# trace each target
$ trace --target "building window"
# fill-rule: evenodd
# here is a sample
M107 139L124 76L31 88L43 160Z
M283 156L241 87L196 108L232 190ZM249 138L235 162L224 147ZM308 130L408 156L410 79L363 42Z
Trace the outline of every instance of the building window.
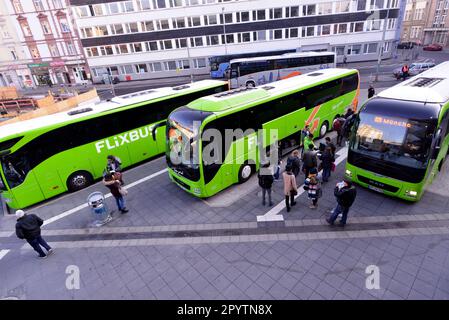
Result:
M334 34L343 34L348 32L347 23L343 23L345 24L335 24L334 27Z
M187 18L188 22L188 26L191 27L201 26L201 20L199 16L195 16L197 17L189 17Z
M134 69L132 65L122 65L124 66L120 66L120 73L123 74L133 74L135 73Z
M87 6L80 6L75 8L77 16L81 18L90 16L90 11Z
M311 37L315 35L315 28L314 26L311 26L307 27L303 27L302 30L302 37Z
M286 38L298 38L299 36L299 32L298 28L289 28L291 29L286 29Z
M49 47L50 52L52 57L57 57L59 56L59 52L56 44L50 44Z
M114 24L111 26L111 30L113 34L124 34L124 32L123 25L121 24Z
M73 43L71 42L67 42L66 44L69 56L70 55L76 55L76 49Z
M222 24L226 23L227 24L233 23L233 17L232 13L226 13L228 14L220 15L220 23Z
M30 28L27 22L21 22L21 24L20 24L22 29L25 36L32 36L32 33Z
M159 50L158 47L157 41L149 41L151 42L146 42L146 50L149 51L157 51Z
M206 38L208 47L209 46L212 46L221 44L219 42L219 37L218 35L214 35L212 36L207 36Z
M185 28L186 26L185 18L183 17L181 18L177 18L173 19L174 28Z
M239 43L250 42L251 40L251 34L248 32L244 33L239 33L238 36L238 41Z
M33 1L36 11L44 11L44 8L41 0L33 0Z
M181 7L182 5L182 0L170 0L170 7Z
M93 37L97 37L106 36L108 35L108 31L106 26L97 26L92 28L93 30Z
M199 59L194 59L194 67L195 69L199 69L206 68L206 59L202 58L197 58Z
M187 39L185 38L183 39L175 39L176 48L186 48L187 46Z
M47 20L42 20L41 23L42 29L44 34L51 34L51 31L50 26Z
M258 21L267 19L266 18L266 14L265 10L255 10L257 11L253 11L253 21Z
M185 69L190 69L190 64L189 60L181 60L177 61L178 68L182 70Z
M16 13L23 13L23 8L21 4L20 0L14 0L13 3L14 8Z
M137 33L138 31L138 24L135 22L131 23L129 23L125 25L126 27L126 33Z
M270 32L270 39L282 39L283 37L283 29L280 29L276 30L272 30L268 31Z
M129 49L127 44L121 44L119 45L115 45L115 50L117 54L127 54L129 53Z
M290 7L287 7L286 10L286 16L287 18L292 17L299 17L299 6L294 6Z
M260 31L257 31L256 34L257 36L255 37L255 41L265 41L266 39L266 31L264 30Z
M123 13L133 12L135 11L134 9L133 2L131 1L127 1L123 2L120 2L120 3L122 10Z
M198 5L200 4L200 0L185 0L186 4L186 6L193 6Z
M318 5L318 13L319 15L323 15L332 14L332 10L333 4L332 2L325 2L327 3L322 3Z
M86 52L87 56L92 57L92 56L96 57L94 56L99 56L99 51L97 47L92 47L90 48L86 48Z
M363 32L364 26L364 22L357 22L355 23L351 23L350 26L350 32Z
M362 46L360 45L352 45L348 47L347 52L348 55L357 55L361 54L361 50Z
M193 37L195 38L190 38L190 43L191 47L200 47L204 45L203 42L203 38L201 37Z
M138 2L139 10L143 11L144 10L149 10L151 9L150 0L139 0Z
M143 51L142 43L138 42L139 43L133 43L130 45L131 49L131 51L135 53L139 53Z
M367 0L357 0L357 11L365 11L366 9Z
M331 25L325 25L321 26L321 35L330 35L331 33Z
M137 73L147 73L148 71L147 65L145 64L137 64L136 66L135 64L136 72Z
M218 24L218 20L216 15L207 15L209 16L205 16L205 24L208 25L216 25Z
M16 52L15 49L10 49L10 53L12 57L13 60L18 60L18 57Z
M62 0L53 0L53 4L55 9L62 9L64 6L62 2Z
M273 8L271 9L270 10L270 19L279 19L283 18L283 14L282 13L283 9L281 8Z
M162 70L162 64L159 62L153 62L155 63L151 63L149 64L150 68L150 71L153 72L161 72Z
M225 41L225 36L223 35L221 36L222 40L222 44L230 44L234 43L234 34L228 34L226 35L226 39Z
M169 21L165 19L163 20L161 20L157 21L158 30L166 30L170 28Z
M316 13L316 5L303 5L303 16L308 16L315 15Z
M350 10L350 1L346 0L342 0L344 1L340 1L336 2L336 13L342 13L349 12Z
M369 9L373 10L376 9L382 9L384 6L384 0L370 0L370 5Z
M61 29L63 33L69 33L70 31L70 27L66 19L61 19L60 21Z
M237 22L246 22L250 21L250 14L247 10L246 12L237 12L236 15Z
M334 47L334 50L332 51L335 51L338 57L339 56L343 56L345 53L345 48L344 46L340 46L338 47Z
M365 44L364 47L364 53L366 54L377 53L378 44L376 43L368 43L370 44Z
M169 50L173 49L173 45L172 40L164 40L160 41L160 44L161 50Z
M39 58L40 58L40 54L37 48L38 47L30 47L30 50L32 58L36 59Z
M166 61L165 63L164 61L164 66L165 70L169 71L173 71L177 69L177 66L176 61Z
M166 8L166 5L165 0L153 0L153 6L155 9L159 9Z
M112 55L114 54L113 51L112 46L101 46L100 49L101 55L104 56L108 55Z

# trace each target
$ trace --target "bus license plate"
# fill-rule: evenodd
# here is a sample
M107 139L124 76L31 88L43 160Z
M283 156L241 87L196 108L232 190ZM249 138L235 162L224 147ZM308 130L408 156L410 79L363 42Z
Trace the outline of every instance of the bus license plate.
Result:
M370 185L368 185L368 188L379 193L383 193L385 192L381 189Z

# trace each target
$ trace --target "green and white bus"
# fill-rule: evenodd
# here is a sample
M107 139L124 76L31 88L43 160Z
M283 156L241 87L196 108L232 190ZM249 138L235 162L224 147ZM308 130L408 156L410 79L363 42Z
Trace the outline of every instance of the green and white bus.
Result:
M165 125L167 116L175 109L203 96L215 94L228 89L227 82L215 80L207 80L181 86L143 91L116 97L108 101L76 108L69 111L6 125L0 127L0 140L1 182L2 196L10 208L24 208L67 191L74 191L84 188L103 175L107 160L107 155L112 154L120 158L124 168L165 152L165 130L156 130Z
M343 69L324 69L316 72L298 76L276 82L257 88L242 88L223 93L201 98L172 112L167 121L167 160L170 178L187 192L199 197L209 197L234 184L245 182L259 167L259 152L271 151L273 146L279 146L282 155L300 144L300 130L308 123L315 136L323 136L330 129L334 119L350 108L356 109L359 91L359 75L357 70ZM253 133L244 134L219 142L220 150L209 152L209 144L218 142L206 136L211 132L217 132L223 137L229 137L228 132L239 130L250 132L253 128ZM273 138L269 130L277 130L277 135ZM258 132L264 132L264 138L258 140ZM215 159L205 161L205 157Z
M448 61L380 93L376 97L369 100L361 108L354 125L350 141L346 171L346 176L360 185L381 193L411 201L418 201L422 196L427 185L431 183L441 169L448 152L449 135L449 61Z

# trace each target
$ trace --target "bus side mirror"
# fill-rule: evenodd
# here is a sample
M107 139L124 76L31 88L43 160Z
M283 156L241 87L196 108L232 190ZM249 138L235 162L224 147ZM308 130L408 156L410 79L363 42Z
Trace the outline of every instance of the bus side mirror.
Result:
M153 127L152 132L152 137L155 142L156 140L156 132L159 127L162 127L166 125L166 123L164 122L162 122L158 124Z
M431 151L431 158L432 160L436 160L439 154L441 147L441 129L439 129L435 137L435 142Z

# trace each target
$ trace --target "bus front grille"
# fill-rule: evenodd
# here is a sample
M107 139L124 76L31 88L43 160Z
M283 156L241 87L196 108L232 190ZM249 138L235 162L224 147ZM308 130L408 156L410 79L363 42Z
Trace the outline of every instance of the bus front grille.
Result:
M177 178L173 176L174 181L178 184L183 188L189 190L190 190L190 186L187 184L183 182Z
M394 193L395 193L400 189L397 187L393 186L377 181L376 181L360 175L357 175L358 179L359 180L364 183L368 184L374 187L380 188L387 191Z

